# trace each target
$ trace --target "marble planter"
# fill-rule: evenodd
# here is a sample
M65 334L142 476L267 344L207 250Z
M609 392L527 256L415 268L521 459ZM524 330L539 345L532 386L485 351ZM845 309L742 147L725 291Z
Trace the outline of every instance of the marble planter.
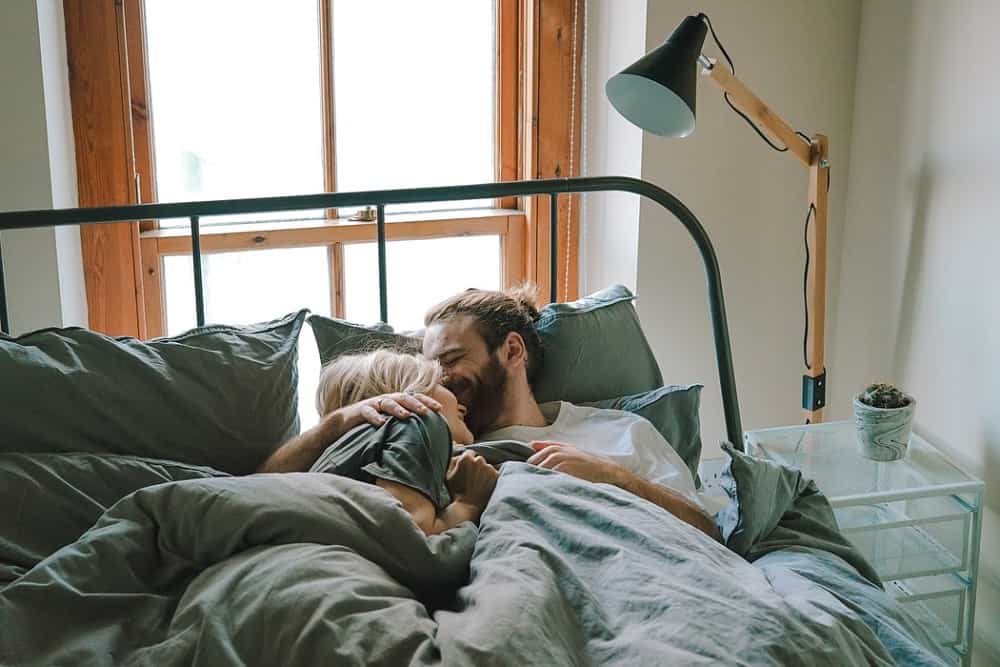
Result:
M878 461L891 461L900 459L905 456L910 435L915 402L912 396L907 396L911 402L902 408L876 408L861 402L857 395L853 402L859 453L866 458Z

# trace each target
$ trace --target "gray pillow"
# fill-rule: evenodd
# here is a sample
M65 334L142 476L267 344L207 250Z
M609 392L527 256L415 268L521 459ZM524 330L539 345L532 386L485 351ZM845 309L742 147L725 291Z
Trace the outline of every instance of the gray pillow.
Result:
M208 466L234 474L251 473L279 444L298 433L297 377L297 341L307 310L274 321L245 327L209 326L173 337L142 341L131 338L113 338L81 328L45 329L16 338L0 338L0 452L88 452L124 454L167 459Z
M621 410L637 414L650 421L683 460L691 472L697 486L700 487L698 471L702 446L699 411L700 395L703 385L694 384L690 385L667 385L651 391L611 399L581 404L590 407Z
M663 385L662 375L640 326L632 301L634 297L627 287L616 285L573 302L550 304L542 308L537 325L544 345L545 360L534 390L539 403L557 400L580 402L595 401L652 390ZM322 363L326 364L340 355L366 351L380 347L391 347L411 351L420 351L420 339L412 335L395 334L387 325L368 327L312 314L309 318L317 343Z
M576 403L598 401L652 390L664 384L661 372L642 330L632 302L635 297L625 286L616 285L573 302L551 304L542 309L537 325L543 343L545 356L542 372L533 389L539 403L560 400Z
M0 512L0 586L15 579L61 547L74 541L93 525L105 510L132 491L152 485L178 480L221 476L226 474L209 468L161 460L105 454L32 454L0 453L0 486L6 511Z
M308 321L313 331L323 365L343 355L366 352L382 348L387 348L416 353L420 352L422 345L420 338L394 332L391 326L384 324L366 326L313 314L308 317Z

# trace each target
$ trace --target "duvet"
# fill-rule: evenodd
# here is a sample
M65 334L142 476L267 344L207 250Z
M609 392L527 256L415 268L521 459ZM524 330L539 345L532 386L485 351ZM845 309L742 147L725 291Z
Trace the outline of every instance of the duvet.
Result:
M728 548L658 508L623 491L519 463L507 463L479 527L466 523L444 534L426 539L393 498L376 487L321 473L190 479L141 488L113 504L85 534L52 553L0 589L0 665L47 665L531 665L838 665L941 664L926 636L874 582L864 563L838 537L829 509L811 484L780 472L758 498L733 486L733 506L718 515Z

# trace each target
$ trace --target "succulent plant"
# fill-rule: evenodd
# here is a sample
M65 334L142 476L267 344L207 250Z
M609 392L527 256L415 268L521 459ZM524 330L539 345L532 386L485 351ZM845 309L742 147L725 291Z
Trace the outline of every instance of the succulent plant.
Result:
M881 383L876 383L868 386L858 398L861 402L872 407L884 409L891 409L904 407L910 404L911 399L899 389L891 384Z

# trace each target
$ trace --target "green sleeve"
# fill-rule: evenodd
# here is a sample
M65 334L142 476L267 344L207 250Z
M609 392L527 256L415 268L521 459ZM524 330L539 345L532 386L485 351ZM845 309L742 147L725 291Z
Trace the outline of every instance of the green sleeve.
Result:
M452 452L452 437L446 421L437 413L426 415L415 415L406 420L392 419L379 431L383 432L382 447L376 460L364 466L364 471L373 477L399 483L418 490L431 500L438 512L444 509L451 501L445 482L446 475Z

